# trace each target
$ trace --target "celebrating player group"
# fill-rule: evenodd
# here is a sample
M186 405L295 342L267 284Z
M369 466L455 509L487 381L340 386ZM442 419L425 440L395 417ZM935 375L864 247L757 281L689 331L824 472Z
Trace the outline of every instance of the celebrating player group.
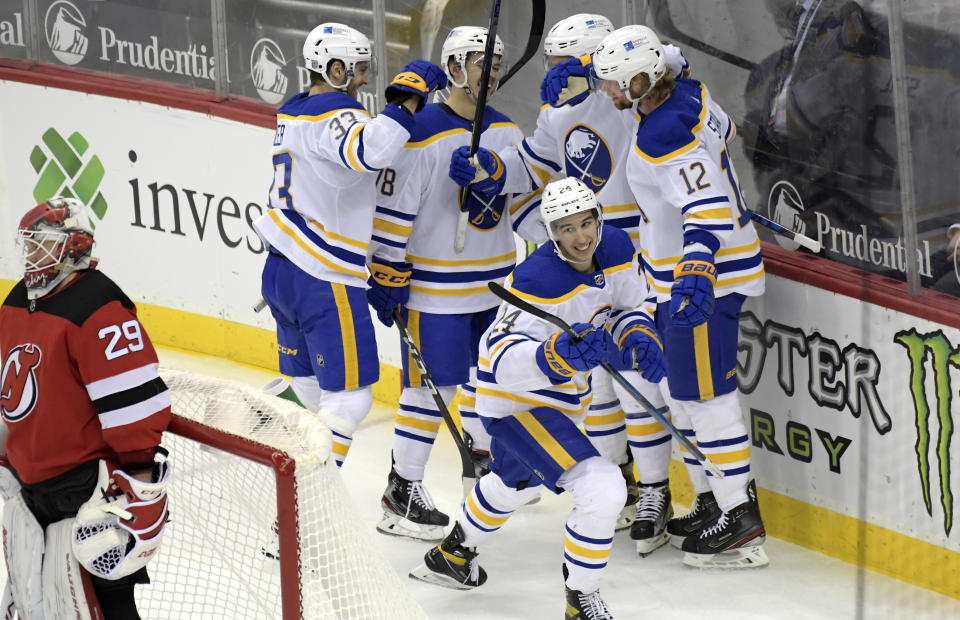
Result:
M764 566L764 531L750 465L750 445L737 393L738 316L746 297L764 293L764 272L759 243L728 152L736 127L702 82L695 80L681 51L641 24L616 29L601 15L577 14L557 22L544 38L540 113L531 136L493 106L505 59L503 43L480 26L452 27L437 61L412 60L386 87L384 110L374 117L357 101L358 90L371 81L373 57L368 37L343 23L324 23L309 32L302 51L311 86L278 109L268 210L253 224L268 250L261 278L261 293L275 321L280 365L300 402L331 428L336 463L345 463L356 430L370 410L380 365L373 320L402 325L403 378L379 531L432 542L410 577L456 589L478 588L487 580L478 550L513 514L545 492L569 493L574 501L562 533L566 619L613 618L599 591L617 529L627 528L640 559L670 542L681 549L687 566L728 568ZM160 542L170 466L158 444L170 414L168 392L157 374L157 358L129 300L91 261L92 232L77 201L63 198L37 206L20 223L26 275L0 309L0 352L4 359L3 414L10 476L3 479L5 530L15 532L17 544L5 549L14 587L5 600L52 617L71 601L47 602L79 573L90 574L105 617L136 618L132 586L146 581L145 563ZM440 512L422 481L432 446L458 389L462 439L477 477L455 515ZM679 444L696 497L688 513L674 518L668 476L673 435L685 439ZM119 533L124 549L108 564L81 552L91 522ZM47 408L72 411L49 444L29 437L53 431ZM84 572L52 563L72 546ZM516 236L540 246L517 265ZM154 528L131 527L130 513L141 514ZM41 389L54 381L66 394Z

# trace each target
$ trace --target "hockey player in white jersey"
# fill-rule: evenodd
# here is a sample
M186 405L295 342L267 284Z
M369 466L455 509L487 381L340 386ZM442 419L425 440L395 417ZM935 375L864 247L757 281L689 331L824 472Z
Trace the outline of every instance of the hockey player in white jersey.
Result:
M619 92L609 93L593 88L589 56L604 37L614 30L611 21L602 15L583 13L558 21L544 37L544 63L549 69L540 88L545 105L540 109L534 134L498 154L510 177L530 180L529 190L541 189L554 175L561 174L581 179L595 193L603 209L604 221L626 231L639 251L638 228L643 214L627 183L625 163L639 122L632 106L617 106ZM626 396L601 367L593 373L594 399L584 420L585 431L602 455L621 466L628 488L628 501L618 521L618 528L629 527L641 557L667 542L666 522L673 515L668 482L671 444L669 433L635 400ZM665 415L670 415L659 386L642 382L636 387ZM679 75L690 70L679 48L671 46L670 68ZM635 466L640 485L634 477Z
M490 441L474 412L476 365L479 337L494 318L498 301L485 285L492 280L503 280L516 263L515 229L534 240L544 240L545 233L527 204L497 192L510 182L494 157L483 162L492 175L474 186L468 197L469 221L463 252L455 252L454 243L459 217L459 188L449 176L452 151L469 146L487 34L485 27L459 26L452 29L442 45L441 62L449 79L450 95L444 103L428 104L420 114L409 143L390 169L385 170L379 190L373 240L373 263L398 274L401 286L374 286L368 297L380 320L390 326L392 310L400 305L408 328L447 404L461 385L460 414L478 468L485 468ZM429 540L440 540L450 519L434 506L422 483L426 463L443 418L403 343L402 352L404 385L395 422L392 468L383 500L384 518L377 528L382 532ZM522 139L520 129L508 118L488 105L484 112L481 144L497 150ZM496 91L503 51L503 43L497 37L487 96ZM529 220L532 232L520 227Z
M272 159L274 178L269 194L269 209L253 225L269 250L262 276L262 293L277 324L280 372L292 377L291 385L302 403L319 414L334 433L334 452L338 466L344 462L355 430L372 405L371 385L379 378L379 363L373 326L366 300L367 260L373 227L377 177L402 149L415 125L415 115L432 89L445 87L446 77L438 66L423 60L410 62L386 89L387 107L374 119L356 99L357 89L370 82L371 45L367 37L353 28L337 23L324 23L309 32L302 53L311 77L310 89L291 98L278 109Z
M668 523L668 530L686 553L683 562L696 566L759 566L768 563L761 546L765 536L750 470L750 446L737 393L738 316L746 296L763 294L764 272L757 235L744 202L726 146L735 135L735 125L700 82L667 75L663 48L654 32L645 26L628 26L608 35L593 54L593 69L600 78L611 81L633 103L642 117L627 164L627 178L634 195L642 200L646 217L639 228L642 264L657 297L656 326L663 339L672 412L677 428L693 434L701 450L724 470L725 478L708 477L688 454L686 459L697 496L691 515Z
M554 493L569 492L575 502L565 526L563 571L566 589L566 619L612 618L598 591L612 546L616 520L627 496L620 469L603 456L577 426L592 400L591 373L609 355L608 345L617 350L617 358L656 383L664 376L662 352L646 302L647 287L627 233L603 223L600 206L592 190L577 178L566 178L547 184L539 211L553 242L542 245L514 270L506 285L514 294L569 323L581 338L576 340L547 321L504 302L498 310L497 319L482 336L476 408L492 437L491 472L481 478L461 507L455 527L444 540L425 555L425 563L411 571L411 577L461 590L483 585L487 575L477 562L477 547L500 529L514 511L545 487Z

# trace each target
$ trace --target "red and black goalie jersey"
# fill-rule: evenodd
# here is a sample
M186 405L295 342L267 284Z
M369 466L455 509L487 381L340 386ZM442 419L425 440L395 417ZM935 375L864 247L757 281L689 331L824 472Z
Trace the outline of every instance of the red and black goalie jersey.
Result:
M93 459L106 458L121 466L152 461L154 450L170 420L170 393L158 373L158 360L155 350L137 318L135 306L113 281L94 269L81 272L65 288L37 300L29 301L23 280L16 285L0 308L0 412L9 429L5 447L10 462L23 482L33 484L57 476Z

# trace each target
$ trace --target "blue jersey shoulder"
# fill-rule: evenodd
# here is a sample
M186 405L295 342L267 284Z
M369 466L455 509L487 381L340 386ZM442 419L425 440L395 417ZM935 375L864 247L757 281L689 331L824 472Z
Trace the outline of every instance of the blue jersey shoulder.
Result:
M539 247L516 267L513 272L511 289L543 299L551 299L560 297L571 291L581 284L581 278L579 273L557 255L553 242L549 241Z
M601 270L631 262L635 252L633 244L628 233L621 229L610 225L604 225L601 240L595 253L595 258Z
M446 104L429 104L416 114L416 122L411 135L410 142L422 142L444 132L455 129L461 129L471 132L473 123L455 113ZM507 116L489 106L485 109L483 131L487 129L491 123L512 122Z
M701 83L691 79L678 79L674 90L669 98L651 113L641 120L637 134L636 145L640 152L648 158L661 158L687 146L696 139L695 132L707 113Z
M316 116L340 109L352 109L365 110L362 104L352 97L339 91L310 95L306 92L299 93L284 103L278 111L278 115L301 116Z

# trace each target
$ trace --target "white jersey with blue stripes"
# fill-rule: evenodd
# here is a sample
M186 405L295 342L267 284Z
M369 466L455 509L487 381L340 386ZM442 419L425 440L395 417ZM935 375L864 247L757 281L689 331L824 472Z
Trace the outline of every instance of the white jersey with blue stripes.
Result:
M600 244L595 254L598 270L590 273L578 272L556 254L553 243L545 243L518 266L507 280L506 287L522 299L570 323L590 323L599 329L608 329L614 342L619 344L629 331L652 324L652 305L645 301L648 291L629 237L623 230L604 225ZM574 373L567 381L558 381L545 374L536 361L536 350L560 330L551 323L503 302L499 309L497 319L482 336L480 344L476 409L481 416L498 418L539 407L551 407L569 415L578 423L592 400L590 371Z
M627 182L625 164L636 134L638 119L633 110L618 110L610 97L592 91L582 101L557 107L545 105L540 109L534 134L526 138L515 148L504 152L502 156L509 178L526 175L532 189L540 188L555 177L576 177L594 191L603 209L605 222L626 231L638 249L638 228L642 214Z
M376 198L376 179L382 168L390 163L409 138L414 118L406 125L383 114L372 119L362 105L345 93L333 92L311 95L305 92L292 97L278 110L273 152L274 179L269 192L269 209L254 222L254 227L263 240L306 272L322 280L366 288L366 264L372 231ZM405 121L404 115L392 115Z
M459 218L459 188L449 175L451 155L458 147L470 145L472 122L457 115L446 104L429 104L417 116L417 124L409 142L390 168L386 169L378 187L376 218L374 225L372 254L378 258L393 261L408 261L412 266L408 307L422 312L441 314L461 314L485 310L496 306L499 300L486 288L489 281L501 281L512 271L517 259L515 231L523 237L540 242L546 239L546 233L536 216L536 203L528 198L507 194L489 197L472 191L468 197L469 217L463 252L457 252L454 247ZM479 146L498 152L522 139L521 131L509 118L487 106Z
M685 243L701 242L714 252L717 271L715 290L717 297L734 293L755 296L764 292L764 272L758 237L751 220L726 146L735 137L735 125L721 107L712 100L705 86L696 80L678 79L674 90L667 100L641 120L627 165L627 176L633 193L641 203L644 215L639 228L641 256L646 277L659 302L669 301L675 266L682 257Z

